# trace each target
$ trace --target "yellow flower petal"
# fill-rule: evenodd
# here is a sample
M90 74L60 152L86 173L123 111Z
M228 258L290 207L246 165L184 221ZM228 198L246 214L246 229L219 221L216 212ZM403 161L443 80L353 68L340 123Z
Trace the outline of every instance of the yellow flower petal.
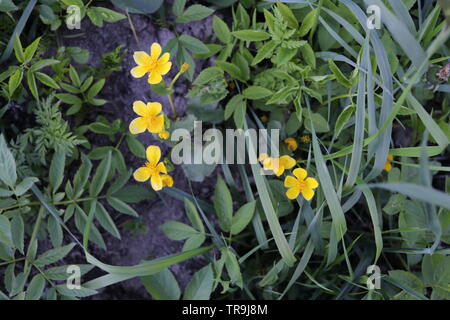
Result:
M260 154L260 155L257 160L260 162L262 162L268 158L268 154L264 153Z
M171 62L164 62L166 63L158 64L158 65L155 69L155 71L161 74L161 75L165 75L166 74L170 71L172 64Z
M147 108L149 116L155 116L162 112L162 106L160 103L156 102L150 102L148 103L147 104Z
M158 134L159 138L165 140L169 138L170 137L170 133L167 131L164 130L162 131Z
M164 163L162 162L161 162L156 166L156 170L157 169L159 173L167 173L167 170Z
M147 128L148 123L146 119L142 117L140 117L135 119L130 122L129 129L132 134L138 134L144 132Z
M173 178L169 175L161 175L162 179L163 186L172 187L174 183Z
M306 170L301 168L298 168L294 170L293 171L294 176L295 176L301 181L303 181L307 176L307 172Z
M392 161L394 158L394 156L390 154L387 156L387 160L390 161Z
M140 101L135 101L133 104L133 111L137 114L142 117L145 117L149 115L148 109L146 104L144 102Z
M162 77L160 73L159 73L155 70L153 70L150 74L148 78L148 83L151 84L157 84L161 82L162 81Z
M161 115L153 118L151 118L150 123L148 127L148 131L152 133L157 133L161 132L164 128L164 117L165 116Z
M135 78L140 78L142 77L148 72L148 68L144 66L140 66L140 65L131 69L130 74Z
M274 172L277 177L281 176L284 172L285 171L285 167L282 165L280 165L276 168L274 168Z
M392 170L393 166L392 165L389 161L387 161L384 166L384 170L388 172Z
M308 200L312 199L314 195L314 193L313 189L307 188L306 188L302 190L302 194L305 199Z
M152 166L156 166L158 163L161 157L161 151L159 147L157 146L152 145L152 146L147 147L146 151L146 155L147 159Z
M292 176L288 176L285 178L284 185L285 187L290 188L291 188L297 185L298 180Z
M156 42L151 45L150 53L151 51L151 58L157 60L161 54L162 50L160 45Z
M289 169L293 168L296 164L296 162L292 157L285 155L280 157L280 165L284 167L285 169Z
M286 196L290 199L292 200L297 198L300 192L300 189L295 187L291 188L289 188L286 193Z
M286 144L289 150L294 151L296 150L298 146L296 140L293 138L286 138L284 141Z
M163 186L163 184L162 180L161 175L157 174L158 175L152 175L151 180L151 185L154 190L157 191L161 190Z
M318 187L319 185L318 181L314 178L308 177L305 181L307 187L311 189L314 189Z
M149 169L145 167L141 167L135 171L133 175L135 180L141 182L147 181L150 177L151 172L150 171Z
M165 53L158 59L158 63L160 64L164 64L168 62L170 59L170 53L167 52Z
M135 51L133 55L134 61L139 65L145 65L149 63L150 57L146 52L142 51Z

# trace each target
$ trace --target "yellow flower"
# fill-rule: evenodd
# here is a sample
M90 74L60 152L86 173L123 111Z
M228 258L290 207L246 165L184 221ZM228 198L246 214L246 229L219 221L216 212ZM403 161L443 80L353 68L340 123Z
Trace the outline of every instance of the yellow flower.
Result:
M159 84L162 80L162 76L168 73L171 68L172 64L169 60L170 58L170 53L165 53L160 57L162 51L161 46L157 43L152 43L150 51L150 55L143 51L138 51L134 53L133 57L137 65L137 66L131 69L131 73L133 77L137 78L141 78L147 73L149 73L148 80L148 84Z
M269 119L268 118L266 115L262 115L261 118L260 118L263 123L267 123Z
M283 141L286 143L288 149L292 151L295 151L298 147L298 145L295 139L293 138L287 138Z
M132 121L129 126L130 133L136 134L144 132L146 129L152 133L160 133L164 128L164 115L160 114L162 110L162 105L157 102L150 102L146 104L141 101L135 101L133 104L133 108L134 112L140 116Z
M267 156L269 155L265 154L261 154L257 161L262 161L264 170L272 170L275 174L275 175L279 176L283 174L285 170L293 168L295 166L296 162L294 159L289 156L285 155L278 158L272 158Z
M384 170L388 172L392 170L393 166L392 166L391 162L393 159L393 155L388 155L387 157L387 161L386 161L384 166Z
M305 135L300 138L300 139L302 143L309 144L311 141L310 137L307 135Z
M260 162L262 162L268 158L269 158L268 154L264 153L260 154L260 155L257 160Z
M170 133L168 131L164 130L158 133L159 138L164 139L162 140L166 140L170 137Z
M183 73L189 69L190 65L187 63L183 63L180 69L180 72Z
M148 162L146 162L144 166L138 169L134 172L134 179L140 182L144 182L151 179L151 185L154 190L157 191L161 190L165 185L169 185L167 176L167 170L163 162L160 162L161 154L161 149L157 146L149 146L146 150L146 155Z
M174 183L173 179L170 175L166 174L162 175L161 175L163 186L164 187L172 187Z
M314 190L312 189L318 188L319 184L316 179L312 178L311 177L307 178L307 170L300 168L293 170L294 177L292 176L288 176L285 178L284 185L288 189L286 195L290 200L295 199L299 196L300 192L306 200L312 199L314 195Z

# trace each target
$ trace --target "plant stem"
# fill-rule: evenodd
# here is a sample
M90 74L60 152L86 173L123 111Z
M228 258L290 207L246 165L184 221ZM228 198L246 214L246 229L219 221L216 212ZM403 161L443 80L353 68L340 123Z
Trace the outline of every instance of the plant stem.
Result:
M174 105L174 104L173 100L172 95L168 95L169 102L172 110L172 115L173 119L176 119L178 117L176 109Z

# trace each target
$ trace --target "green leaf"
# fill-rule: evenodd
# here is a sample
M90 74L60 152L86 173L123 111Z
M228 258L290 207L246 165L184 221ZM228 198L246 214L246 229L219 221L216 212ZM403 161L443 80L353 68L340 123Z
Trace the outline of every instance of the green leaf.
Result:
M12 96L21 83L23 76L23 69L19 68L10 76L8 84L9 95Z
M103 188L108 176L110 172L111 162L111 152L108 152L107 156L103 159L98 167L90 185L89 191L89 195L92 197L97 197L100 193Z
M23 63L25 60L24 52L22 46L18 33L17 35L17 32L14 36L13 47L17 60L21 63Z
M58 89L60 88L56 81L46 74L39 72L35 72L34 74L40 82L54 89Z
M64 174L66 154L62 148L58 148L55 153L52 160L49 171L49 178L50 184L52 187L54 194L60 186L64 178Z
M3 216L5 215L0 215L0 243L2 243L10 247L14 247L11 230L11 224L7 217Z
M90 10L94 9L95 10L96 10L103 20L109 22L116 22L125 19L126 17L125 15L115 11L102 7L90 7ZM89 13L89 8L88 11Z
M141 142L134 136L127 135L126 138L126 140L129 150L136 156L144 159L145 157L145 148Z
M213 25L213 30L218 39L223 43L226 44L231 43L232 39L231 33L226 23L221 19L217 16L213 16L213 22L212 27Z
M34 74L31 72L27 72L27 83L30 90L34 98L37 100L39 99L38 88L37 90L36 80Z
M195 205L188 199L184 197L184 201L185 211L191 224L201 233L205 232L204 226Z
M328 64L330 69L333 73L335 76L337 81L342 85L347 88L351 88L353 84L352 85L352 81L347 78L337 66L333 60L328 60Z
M198 231L196 230L190 226L180 222L176 221L167 221L161 226L161 230L163 231L166 236L172 240L184 240L194 235L198 234Z
M192 5L185 10L181 16L177 17L175 21L178 23L185 23L204 19L210 15L215 11L211 9L202 5L196 4Z
M18 7L14 4L12 0L2 0L0 3L0 11L3 12L7 12L11 11L18 10Z
M217 215L219 219L219 223L222 230L229 233L230 229L232 220L233 209L233 205L230 191L229 190L223 179L219 176L217 180L214 196L214 208Z
M277 6L280 12L287 24L290 28L297 29L298 27L298 23L297 19L294 15L291 9L286 5L280 2L277 2Z
M349 105L340 113L336 121L334 134L336 138L338 137L349 120L354 113L356 109L356 105Z
M82 287L78 289L77 288L73 289L69 289L66 284L62 285L56 285L55 287L58 293L64 296L71 297L86 297L91 296L98 293L96 291L92 289Z
M244 89L242 93L243 93L244 97L248 99L255 100L263 99L273 94L274 93L270 90L260 86L251 86L245 89Z
M153 299L158 300L179 300L181 294L179 286L174 276L170 270L167 268L153 275L146 276L141 278L142 283Z
M257 64L261 61L272 56L274 49L277 47L278 43L272 40L265 43L258 50L256 55L253 59L251 65L253 66Z
M130 215L136 217L138 217L139 216L137 212L130 206L123 201L115 197L109 196L106 198L108 203L115 209L120 212L124 214Z
M93 85L92 85L88 91L87 95L88 99L92 99L93 98L100 92L103 87L105 83L105 79L102 79L98 81Z
M210 264L209 264L196 272L189 283L186 288L183 296L183 300L209 300L212 291L213 281L214 281L212 268Z
M75 246L75 242L70 244L62 247L52 249L47 251L39 256L34 262L35 266L41 267L54 263L60 260L66 256L73 248Z
M3 133L0 137L0 179L3 183L12 188L15 186L17 180L16 163L14 158L11 152L7 146Z
M173 3L172 10L173 14L178 17L179 16L183 13L185 7L186 1L187 0L175 0Z
M34 177L27 177L21 181L14 189L14 194L19 197L26 193L32 186L35 183L39 181L40 180Z
M199 233L188 238L185 242L182 248L182 252L187 251L195 249L199 247L203 244L206 239L206 238L205 234L201 234Z
M118 7L131 13L148 14L156 12L161 6L163 2L163 0L154 0L150 1L146 0L112 0L113 4L117 7Z
M24 62L28 62L32 60L37 49L38 48L41 37L39 37L36 39L25 49L24 54Z
M98 202L96 207L96 211L95 216L98 221L103 228L116 238L121 239L120 233L117 228L114 222L109 214L102 204Z
M311 11L310 11L303 20L299 30L298 33L300 37L302 37L306 35L312 28L315 22L317 17L318 11L319 10L315 9Z
M300 47L300 51L301 51L303 57L309 66L311 66L314 70L316 67L316 59L314 51L310 45L308 44L310 43L305 43L304 45Z
M12 218L11 223L11 228L12 240L16 249L18 249L23 255L24 253L24 222L19 213Z
M132 186L127 186L118 191L119 192L114 193L114 197L118 198L119 199L128 203L137 203L144 200L152 200L155 196L150 189L151 188L141 186L139 185L130 185Z
M185 48L193 52L194 53L201 53L199 54L205 53L209 53L209 50L203 42L191 36L184 34L179 37L179 41L182 45Z
M216 79L224 77L223 76L224 72L221 68L217 67L210 67L203 70L202 70L193 83L195 85L203 85L208 83Z
M269 39L271 37L270 34L264 31L257 31L249 29L250 30L241 30L232 32L232 35L237 38L241 40L248 41L261 41Z
M83 101L78 97L74 95L70 94L60 93L54 95L63 102L67 104L79 104L81 105Z
M245 228L251 220L254 214L256 203L256 201L254 201L246 204L239 208L235 215L233 216L232 221L230 233L233 235L239 234L242 230L246 229Z
M60 62L59 60L51 59L45 59L38 61L31 66L28 73L30 72L34 72L43 68Z
M37 274L32 280L29 285L27 289L25 299L28 300L39 300L44 290L45 286L45 279L41 274Z
M394 194L390 196L390 197L387 204L383 207L383 211L390 215L393 215L399 213L404 207L406 198L404 195L400 194Z
M216 61L217 66L219 67L226 72L232 77L242 81L245 82L243 79L240 69L234 64L228 62L222 61Z
M224 118L226 120L230 118L232 114L236 111L236 109L243 107L242 105L244 105L244 99L242 95L240 94L233 96L228 102L225 107Z

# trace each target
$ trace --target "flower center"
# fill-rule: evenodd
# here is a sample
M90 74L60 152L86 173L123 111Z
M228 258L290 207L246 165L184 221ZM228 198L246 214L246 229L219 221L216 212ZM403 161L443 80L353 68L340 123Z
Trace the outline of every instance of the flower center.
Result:
M150 174L151 176L159 174L158 170L157 170L156 166L152 165L150 162L146 162L145 165L146 168L150 170Z
M304 190L307 186L307 185L305 181L297 181L297 186L300 190Z
M156 68L158 63L158 61L156 59L150 58L147 64L146 63L146 67L150 70L152 70Z

